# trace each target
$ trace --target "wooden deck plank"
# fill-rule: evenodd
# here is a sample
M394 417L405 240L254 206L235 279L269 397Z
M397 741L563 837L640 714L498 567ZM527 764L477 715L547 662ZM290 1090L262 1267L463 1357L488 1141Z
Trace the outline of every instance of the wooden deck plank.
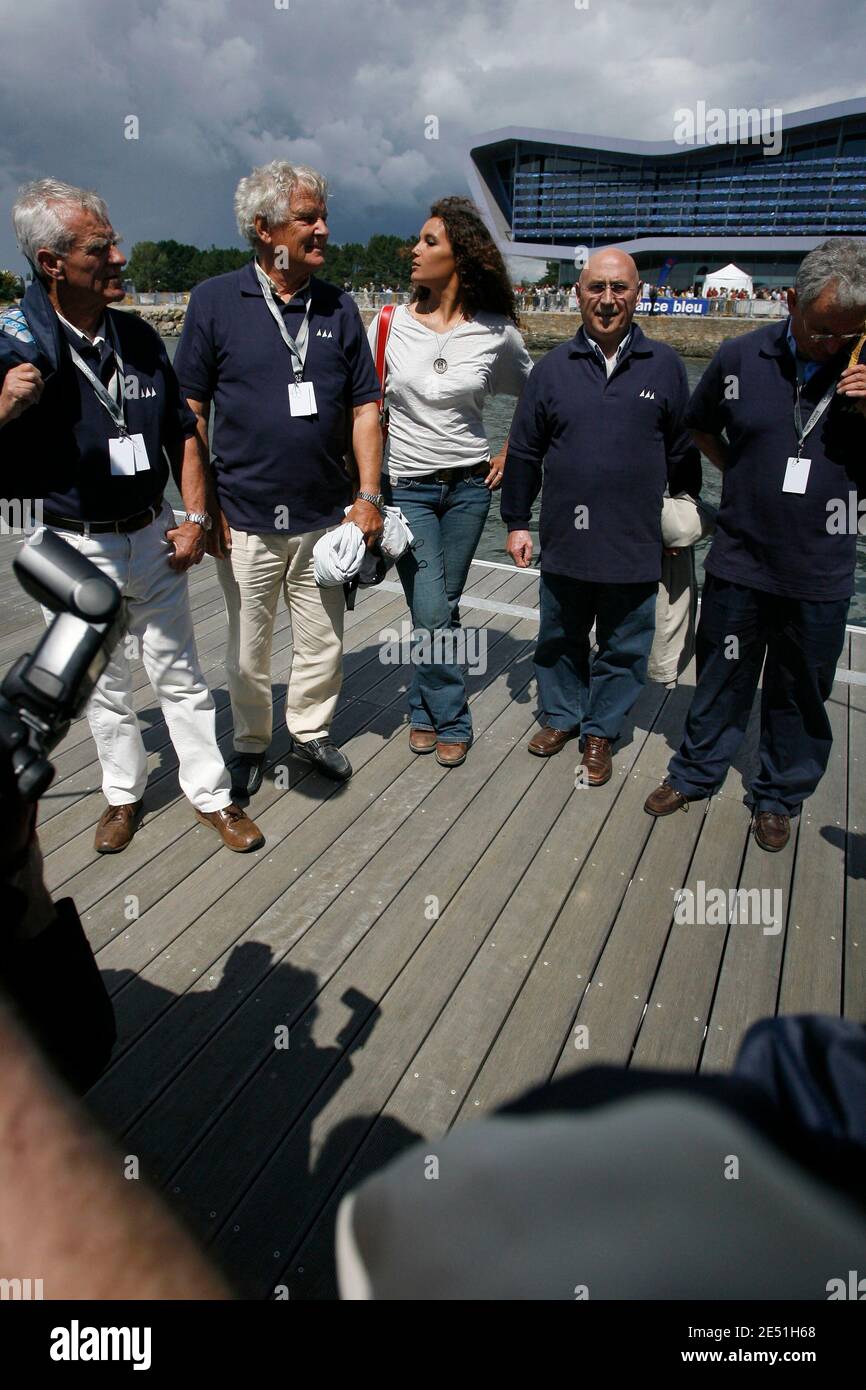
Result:
M834 738L827 769L814 794L802 806L787 926L778 1008L779 1013L792 1014L806 1011L839 1014L842 1002L844 949L846 839L848 764L848 699L850 686L837 679L826 707ZM848 668L848 638L838 666Z
M695 803L688 814L677 818L676 834L663 834L672 828L658 821L654 822L601 951L590 975L554 1072L557 1078L581 1066L607 1063L627 1065L648 1001L660 957L669 936L677 894L686 879L695 846L704 821L705 804ZM656 784L642 777L644 800Z
M632 1066L696 1070L701 1054L726 937L725 925L674 922L665 946L632 1057ZM700 837L683 887L695 895L700 892L699 886L734 885L738 882L750 821L735 798L721 795L711 798L702 821Z

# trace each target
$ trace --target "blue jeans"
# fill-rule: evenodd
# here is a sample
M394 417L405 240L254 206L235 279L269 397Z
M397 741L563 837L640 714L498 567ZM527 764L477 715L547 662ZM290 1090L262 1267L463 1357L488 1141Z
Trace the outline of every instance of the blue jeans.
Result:
M684 740L669 765L668 780L676 790L696 798L709 796L724 779L745 734L761 671L764 666L760 716L759 770L751 785L750 797L755 813L798 814L800 803L813 793L825 771L832 744L832 732L825 704L831 692L838 659L844 644L849 600L811 601L782 597L707 575L705 579L696 644L697 684L687 718Z
M490 507L491 495L482 475L445 484L383 478L383 491L386 501L401 508L414 535L414 546L396 563L416 633L426 633L433 642L436 633L460 629L459 600ZM414 728L434 729L442 742L472 742L472 727L463 674L458 664L432 661L414 665L409 694L410 721Z
M654 636L657 583L606 584L583 581L542 571L540 577L540 621L535 663L539 700L548 727L562 731L580 729L581 736L592 735L614 740L647 679L648 659ZM591 665L589 634L594 620L596 624L597 653Z

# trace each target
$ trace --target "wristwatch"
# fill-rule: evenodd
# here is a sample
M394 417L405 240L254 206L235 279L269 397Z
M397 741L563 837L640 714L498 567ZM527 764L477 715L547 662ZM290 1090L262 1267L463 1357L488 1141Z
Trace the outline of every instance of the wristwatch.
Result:
M208 513L185 512L185 520L200 525L207 533L212 527L212 519Z
M357 499L366 501L375 506L382 514L384 506L384 496L380 493L375 494L363 491L359 491L357 495Z

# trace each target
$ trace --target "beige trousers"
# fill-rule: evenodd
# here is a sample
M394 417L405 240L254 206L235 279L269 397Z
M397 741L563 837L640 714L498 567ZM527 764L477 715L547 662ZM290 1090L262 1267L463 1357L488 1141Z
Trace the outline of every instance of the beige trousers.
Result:
M286 720L290 734L300 742L327 737L342 683L342 645L345 604L343 588L319 588L314 577L312 550L325 529L294 536L250 533L231 528L232 548L230 559L218 562L217 567L224 595L229 628L226 670L233 715L235 750L255 754L267 750L272 734L271 656L274 621L281 592L292 619L293 653L286 700Z

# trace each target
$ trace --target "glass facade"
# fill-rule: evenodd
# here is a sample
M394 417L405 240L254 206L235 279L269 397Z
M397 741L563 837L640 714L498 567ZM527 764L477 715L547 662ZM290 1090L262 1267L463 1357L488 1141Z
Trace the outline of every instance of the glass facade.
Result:
M866 114L784 130L780 153L765 154L760 144L743 143L685 148L674 153L654 157L517 140L473 153L510 225L513 241L570 246L581 243L592 246L649 237L761 237L866 235Z

